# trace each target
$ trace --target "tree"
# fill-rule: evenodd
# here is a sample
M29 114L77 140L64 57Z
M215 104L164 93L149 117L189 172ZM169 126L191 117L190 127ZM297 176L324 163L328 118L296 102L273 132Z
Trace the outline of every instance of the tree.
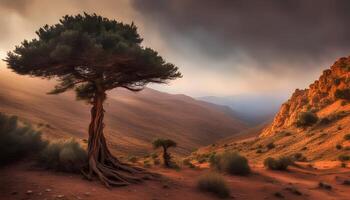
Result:
M154 149L163 148L163 156L164 164L166 167L170 167L170 163L171 157L169 151L168 153L168 148L172 147L176 147L178 145L173 140L167 139L157 139L153 141L153 145Z
M141 46L142 39L137 32L137 27L133 24L126 24L112 20L93 14L66 15L56 24L51 26L45 25L36 32L38 38L30 41L25 40L11 52L7 53L6 61L10 69L19 74L47 78L56 78L58 83L49 94L57 94L74 89L78 100L84 100L92 105L91 112L91 121L89 127L88 154L88 166L83 170L83 174L90 180L95 175L108 187L112 185L119 186L141 181L147 173L144 169L130 166L122 162L112 155L107 146L103 131L104 125L104 112L103 104L106 99L106 92L115 88L125 88L135 92L140 91L149 83L166 83L182 76L177 67L167 62L154 50Z

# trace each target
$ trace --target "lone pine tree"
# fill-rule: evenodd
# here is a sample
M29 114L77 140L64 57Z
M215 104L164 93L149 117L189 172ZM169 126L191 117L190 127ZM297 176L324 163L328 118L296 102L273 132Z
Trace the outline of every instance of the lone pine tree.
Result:
M51 26L45 25L36 32L38 38L30 41L25 40L11 52L8 52L6 59L9 68L18 74L57 79L58 83L49 94L57 94L74 89L78 100L84 100L92 105L91 112L91 121L89 126L88 153L88 161L86 169L81 170L89 180L96 176L107 186L121 186L140 181L148 174L145 170L123 163L111 154L107 146L103 131L104 127L104 112L103 104L106 99L106 92L115 88L125 88L132 91L141 91L149 83L167 83L167 81L182 77L176 66L167 62L154 50L141 46L142 39L137 32L137 28L133 23L129 25L102 17L95 14L85 14L72 16L66 15L56 24Z
M171 156L169 152L168 153L168 148L172 147L176 147L177 145L177 143L172 140L168 139L157 139L153 141L153 145L154 149L162 148L163 150L163 158L164 164L166 167L170 167L171 161Z

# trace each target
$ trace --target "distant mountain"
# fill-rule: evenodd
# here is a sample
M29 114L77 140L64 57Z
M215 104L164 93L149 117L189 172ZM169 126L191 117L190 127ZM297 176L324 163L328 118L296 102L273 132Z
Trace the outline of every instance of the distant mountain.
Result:
M178 145L177 153L185 154L200 146L209 144L219 139L233 135L245 129L246 125L235 117L226 107L200 101L184 95L173 95L149 89L136 93L120 89L108 93L108 99L105 104L106 116L106 127L105 132L110 146L118 153L144 153L151 149L151 141L158 137L170 138L176 141ZM74 94L70 92L59 95L49 95L45 94L54 87L54 82L40 79L17 75L3 68L0 68L0 112L17 115L27 121L42 127L44 137L50 139L75 137L82 139L87 139L87 130L90 117L90 106L80 101L76 101Z
M280 107L281 103L285 101L287 98L286 96L260 95L237 95L233 96L220 97L212 96L208 96L196 98L203 101L210 102L215 104L228 106L232 109L235 114L235 116L242 120L247 122L252 125L255 125L263 123L273 118L276 113Z
M250 130L242 132L248 132L248 134L238 134L235 136L220 140L217 144L208 146L204 148L199 149L197 153L219 152L226 151L238 151L249 158L252 161L262 161L268 157L276 157L287 156L292 157L301 161L330 161L343 162L349 159L350 141L350 56L338 59L329 69L324 70L321 76L306 89L296 89L289 99L283 103L280 109L274 118L272 123L259 129L255 129L249 134ZM237 136L244 136L243 140Z

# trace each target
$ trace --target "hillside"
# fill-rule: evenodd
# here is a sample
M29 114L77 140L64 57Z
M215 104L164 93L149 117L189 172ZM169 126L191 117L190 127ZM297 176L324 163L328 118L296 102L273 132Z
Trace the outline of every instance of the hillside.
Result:
M106 114L106 128L105 132L111 147L118 153L142 153L151 148L150 142L157 137L173 138L179 144L178 153L185 154L200 146L209 144L217 140L234 134L243 130L246 126L241 122L232 117L232 113L228 114L227 108L199 101L184 95L173 95L146 88L143 92L135 93L124 90L117 90L110 92L105 106ZM36 124L39 128L43 129L44 137L54 139L76 137L82 139L87 139L87 131L90 115L90 107L83 102L75 100L74 94L70 92L59 95L49 95L45 94L53 87L54 82L17 75L1 67L0 72L0 112L17 115L24 120Z
M350 137L349 133L350 127L350 57L338 59L329 69L324 70L320 78L310 85L309 88L302 90L298 89L294 92L289 100L282 105L271 124L261 131L256 131L250 138L231 140L233 139L222 140L217 144L200 149L197 153L201 154L211 152L218 152L228 150L238 151L247 156L253 161L261 161L267 157L289 156L293 156L297 153L301 155L301 159L305 161L339 160L339 156L350 157Z

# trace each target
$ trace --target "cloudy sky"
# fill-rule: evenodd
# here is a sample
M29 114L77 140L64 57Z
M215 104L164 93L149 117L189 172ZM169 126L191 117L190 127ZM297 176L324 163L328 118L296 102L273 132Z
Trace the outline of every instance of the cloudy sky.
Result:
M143 45L151 47L159 52L166 60L179 66L184 76L182 79L174 81L168 86L151 86L157 89L173 93L182 93L196 97L209 95L224 96L239 94L263 94L284 95L289 94L296 88L305 88L339 57L350 55L350 1L344 0L214 0L88 0L0 0L0 58L4 58L7 51L11 50L24 39L30 39L35 37L35 32L40 26L56 23L62 15L86 12L99 14L111 18L128 23L134 22L139 28L140 33L144 39ZM5 67L2 61L1 67Z

